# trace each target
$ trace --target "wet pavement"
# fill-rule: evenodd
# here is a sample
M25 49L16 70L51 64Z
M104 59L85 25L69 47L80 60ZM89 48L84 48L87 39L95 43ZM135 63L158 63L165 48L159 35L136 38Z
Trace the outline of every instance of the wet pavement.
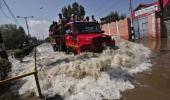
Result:
M151 71L141 73L136 76L135 77L137 81L135 84L135 89L129 90L125 92L122 93L122 97L121 100L170 100L170 39L152 40L144 40L138 41L136 42L141 43L150 48L153 52L152 58L151 59L153 66L151 70Z

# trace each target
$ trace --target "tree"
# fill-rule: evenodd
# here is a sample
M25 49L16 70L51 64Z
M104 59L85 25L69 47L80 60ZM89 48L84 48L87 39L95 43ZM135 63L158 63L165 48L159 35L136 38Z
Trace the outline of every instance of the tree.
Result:
M84 7L80 5L80 9L79 7L80 11L79 11L81 16L79 17L81 18L85 16L85 11Z
M85 15L85 10L83 6L78 4L79 3L75 2L71 5L68 5L66 8L66 6L62 8L61 12L63 16L67 19L70 19L72 14L76 15L80 18L84 17Z
M125 14L121 14L121 15L116 11L112 11L112 12L105 17L104 17L100 19L102 23L109 23L114 21L118 21L118 20L126 18L126 15Z
M120 17L120 19L125 19L126 17L125 13L124 15L123 13Z
M12 65L11 64L7 59L2 59L1 57L0 62L0 80L4 80L4 79L8 78L9 74L11 70ZM5 92L8 91L9 91L9 86L8 85L10 84L3 84L5 85L1 85L0 88L0 95Z
M13 49L17 48L25 42L28 42L28 37L25 32L23 28L24 27L21 27L17 28L17 26L13 24L5 24L0 26L0 31L1 31L4 42L7 49Z

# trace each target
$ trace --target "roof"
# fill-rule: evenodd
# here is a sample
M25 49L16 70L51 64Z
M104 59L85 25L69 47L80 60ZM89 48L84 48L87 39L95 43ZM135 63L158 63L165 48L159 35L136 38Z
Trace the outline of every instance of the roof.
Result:
M149 4L140 4L132 11L136 11L139 10L143 8L149 7L151 5Z
M154 5L158 5L159 7L160 4L158 0L157 2L155 2L147 4L140 4L133 10L135 11L140 10L140 9L148 7ZM163 7L166 7L170 1L170 0L163 0Z

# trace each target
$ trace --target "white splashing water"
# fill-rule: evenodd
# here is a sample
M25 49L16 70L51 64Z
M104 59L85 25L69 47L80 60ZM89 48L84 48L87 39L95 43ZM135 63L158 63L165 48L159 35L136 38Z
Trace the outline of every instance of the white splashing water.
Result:
M134 43L120 39L116 39L119 43L119 49L113 50L108 49L103 51L103 53L99 54L86 52L76 56L72 55L67 55L61 52L53 52L51 45L46 43L41 45L37 47L38 54L37 55L37 64L39 72L38 74L42 91L44 95L48 97L53 96L57 94L61 95L65 100L91 100L114 99L119 99L121 96L120 92L124 91L128 89L132 89L135 87L132 83L133 79L131 77L136 73L144 71L149 70L151 66L149 58L151 51L147 48L142 45ZM33 66L33 58L30 56L24 58L25 63L21 63L14 59L11 60L13 64L12 75L14 76L22 74L31 71ZM36 87L33 76L30 76L23 79L14 86L13 89L19 86L19 94L25 94L23 93L33 92L37 93Z

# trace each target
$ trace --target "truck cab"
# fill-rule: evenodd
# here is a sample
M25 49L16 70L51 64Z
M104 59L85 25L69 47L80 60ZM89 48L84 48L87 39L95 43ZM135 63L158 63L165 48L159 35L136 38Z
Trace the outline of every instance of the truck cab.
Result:
M103 34L105 32L101 30L100 25L96 22L80 21L76 21L74 22L70 22L64 25L64 26L60 32L60 33L55 32L49 33L51 40L51 44L53 47L54 51L61 51L68 52L72 52L76 54L78 54L81 52L89 51L92 52L100 52L107 47L113 47L115 46L115 42L112 38L111 40L111 36Z
M107 47L114 47L115 45L115 41L110 38L112 37L104 34L103 35L104 31L101 30L100 25L96 22L84 22L78 21L76 22L70 22L65 25L65 39L66 47L68 51L72 51L77 54L79 54L81 52L87 51L96 52L100 52Z

